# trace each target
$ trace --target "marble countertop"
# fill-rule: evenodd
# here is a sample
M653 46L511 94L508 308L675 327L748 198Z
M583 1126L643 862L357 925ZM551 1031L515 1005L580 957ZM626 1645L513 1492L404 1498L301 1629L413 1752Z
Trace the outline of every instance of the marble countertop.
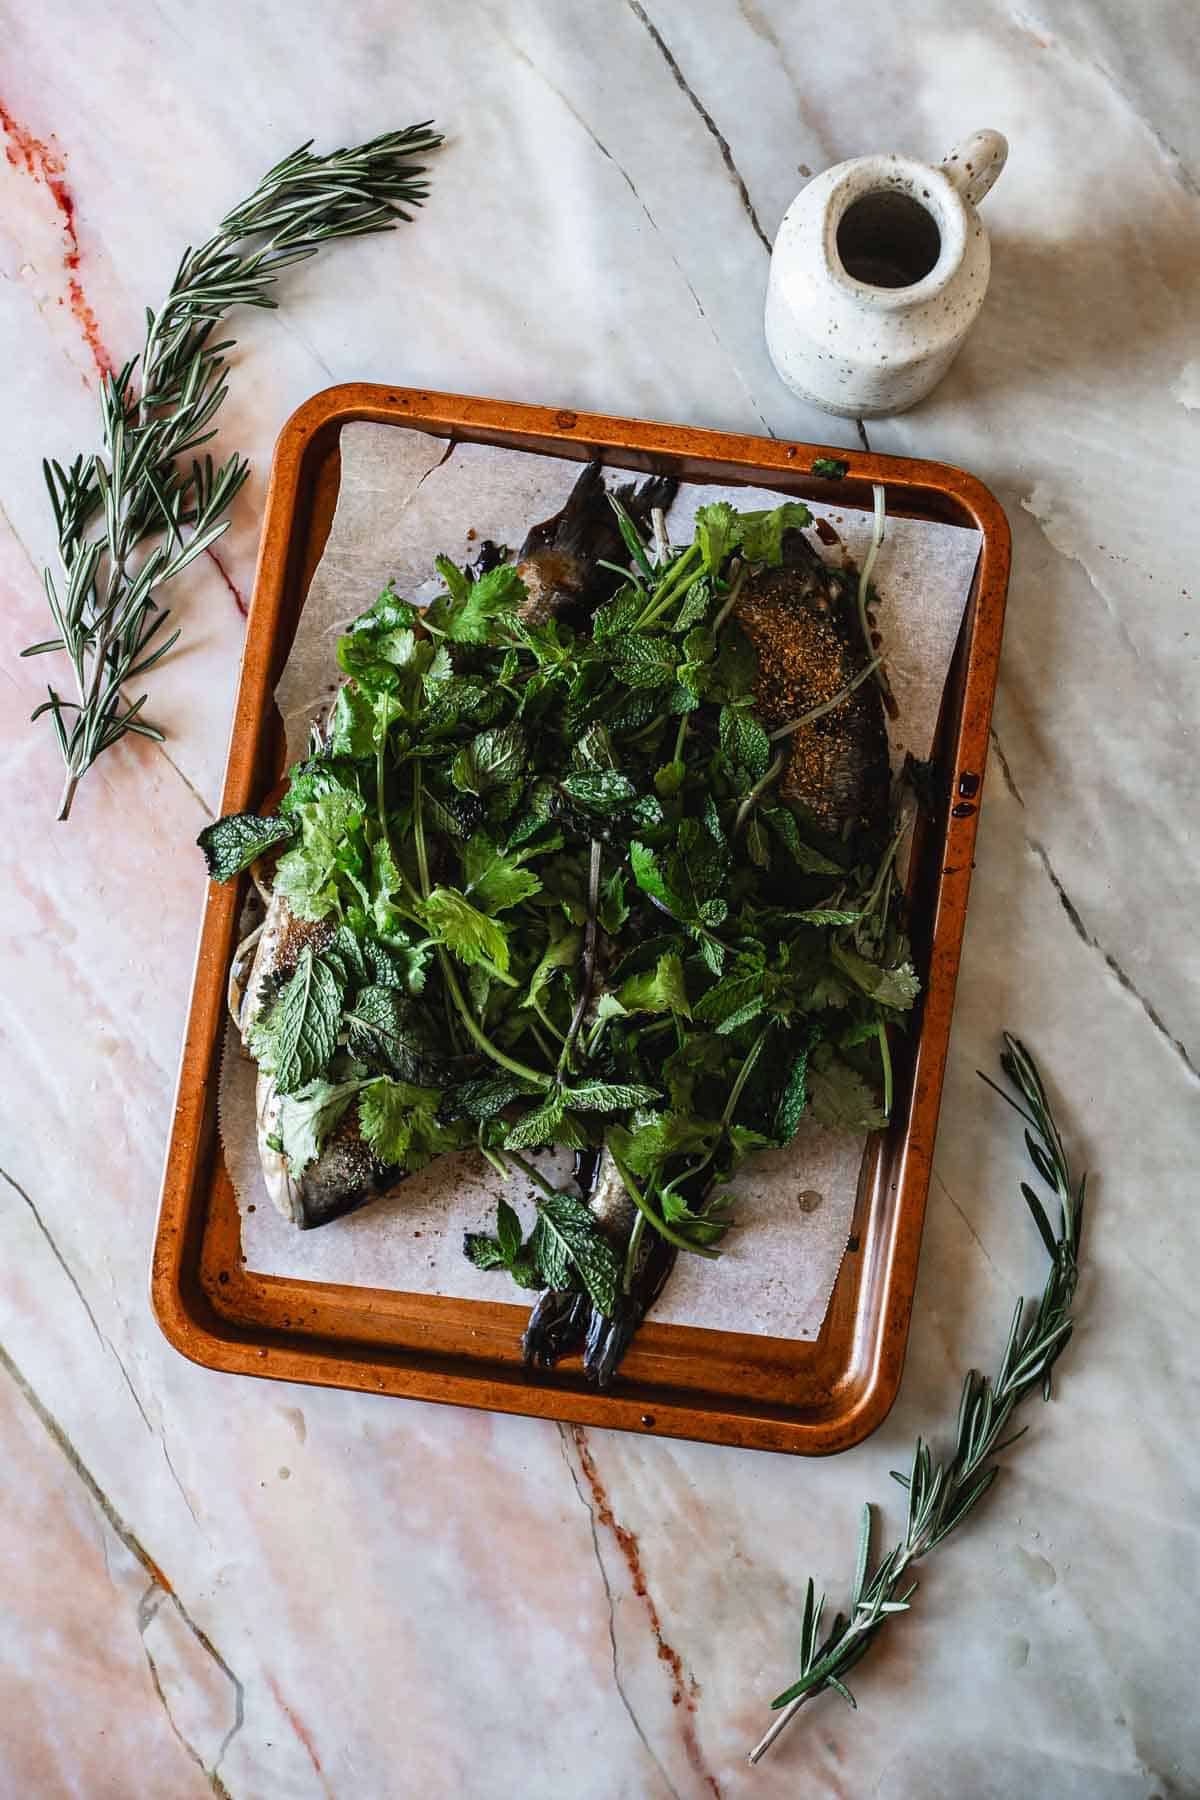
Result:
M1147 1800L1200 1793L1190 1604L1198 1589L1196 1114L1200 1094L1195 897L1197 457L1200 452L1200 147L1195 9L1166 0L1133 17L1113 0L797 9L780 0L464 0L437 9L383 4L198 9L179 0L4 2L0 67L0 632L3 636L0 1215L0 1791L39 1796L309 1800L310 1796L810 1797L814 1800ZM806 410L774 378L760 332L769 240L806 174L851 154L895 146L935 160L978 125L1009 135L1011 163L987 204L995 271L983 318L941 390L909 416L871 424L871 446L963 464L1001 496L1015 531L1014 577L971 911L906 1379L888 1422L856 1452L819 1464L217 1376L184 1363L162 1340L147 1304L147 1265L204 882L188 845L217 803L271 445L292 408L329 382L366 377L850 444L855 427ZM448 131L428 208L411 230L335 249L290 274L282 313L238 319L239 354L220 439L255 464L216 566L196 565L179 598L186 642L154 688L169 744L118 749L87 782L68 826L52 823L60 776L48 734L25 723L44 671L16 653L46 631L38 568L53 546L38 460L93 445L98 372L136 349L142 306L165 288L177 256L295 142L350 142L430 112ZM1019 1138L975 1080L1005 1024L1029 1039L1053 1074L1069 1136L1096 1174L1080 1325L1057 1387L972 1526L929 1563L915 1607L857 1673L858 1712L823 1696L755 1772L744 1757L794 1664L805 1579L843 1593L864 1497L898 1514L889 1480L918 1431L945 1439L965 1366L995 1361L1015 1294L1041 1284L1039 1248L1018 1198Z

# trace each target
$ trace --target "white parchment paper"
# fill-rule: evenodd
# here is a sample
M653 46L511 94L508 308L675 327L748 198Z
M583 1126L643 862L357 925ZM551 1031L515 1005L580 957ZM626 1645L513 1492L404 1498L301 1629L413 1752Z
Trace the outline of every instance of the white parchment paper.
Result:
M289 762L305 754L310 722L325 710L338 684L336 638L392 578L398 591L419 597L439 552L467 562L485 537L518 547L531 525L558 510L580 472L578 463L486 446L456 445L407 430L363 423L343 428L341 486L330 538L316 572L276 696L285 722ZM230 1026L222 1065L219 1106L223 1151L241 1209L243 1254L254 1272L492 1301L519 1298L502 1276L476 1271L462 1255L462 1233L492 1228L497 1194L502 1190L530 1225L534 1207L521 1179L504 1184L474 1152L446 1157L357 1213L314 1231L300 1232L275 1213L262 1182L255 1137L255 1069ZM863 1140L832 1134L806 1120L789 1148L757 1158L736 1180L737 1220L718 1263L682 1254L654 1316L658 1321L805 1339L818 1335L846 1242L862 1164ZM907 751L927 756L979 546L978 533L940 523L890 519L873 577L881 597L878 619L899 714L888 728L896 767ZM672 539L688 542L696 507L722 497L745 509L775 505L782 496L759 488L684 486L666 517ZM813 505L833 526L850 556L861 562L871 538L870 514Z

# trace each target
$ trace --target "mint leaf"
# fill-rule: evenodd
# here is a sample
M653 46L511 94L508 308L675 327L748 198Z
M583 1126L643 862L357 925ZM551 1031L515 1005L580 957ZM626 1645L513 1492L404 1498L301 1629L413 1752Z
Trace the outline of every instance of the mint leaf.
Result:
M732 765L749 777L749 784L758 781L766 772L771 760L770 740L765 729L747 709L722 707L719 723L721 748Z
M454 1090L451 1097L454 1108L477 1120L486 1120L493 1117L516 1099L528 1097L541 1091L518 1078L503 1075L492 1078L484 1078L466 1082Z
M267 1017L255 1025L250 1045L265 1071L273 1075L277 1091L282 1095L295 1092L323 1073L336 1051L344 983L334 969L306 945L293 973Z
M636 1107L651 1105L662 1097L655 1089L642 1085L603 1082L599 1080L587 1080L562 1089L562 1098L568 1106L586 1111L625 1111Z
M196 840L204 855L210 880L224 883L245 869L273 844L286 840L295 834L295 825L288 819L275 816L264 818L252 813L228 815L205 828Z
M423 992L433 955L432 946L398 943L394 934L388 943L372 938L365 940L363 951L368 973L364 979L377 986L395 988L413 995Z
M570 1194L559 1193L538 1202L539 1221L547 1241L557 1247L555 1275L562 1275L561 1262L569 1258L598 1310L607 1318L615 1311L622 1270L615 1251L583 1202ZM543 1254L542 1269L550 1277ZM565 1286L562 1279L551 1282L555 1286Z
M668 952L659 958L654 970L630 976L620 987L618 997L621 1007L627 1012L675 1012L687 1018L692 1017L687 995L682 961L678 954Z
M504 1138L504 1148L516 1150L543 1146L552 1143L563 1119L564 1105L559 1094L553 1094L543 1104L526 1114L511 1127Z
M761 961L739 957L730 972L702 996L695 1009L696 1019L714 1027L720 1035L726 1035L761 1012L765 1005L764 972Z
M427 1016L419 1012L411 999L394 988L375 985L360 990L345 1018L349 1029L348 1043L351 1053L366 1062L383 1068L404 1081L417 1083L438 1064L437 1052L430 1040Z
M636 633L617 639L613 649L613 670L619 680L634 689L655 689L673 682L679 655L677 648L668 637Z
M844 876L846 872L841 866L803 841L795 816L784 806L761 810L761 817L778 837L789 855L804 874Z
M527 741L521 725L510 725L481 732L471 743L458 752L451 769L451 779L460 791L482 796L497 788L512 782L524 773L527 757Z
M808 1102L808 1067L811 1045L807 1043L794 1058L776 1108L774 1123L775 1136L782 1143L787 1143L794 1137Z
M707 576L701 576L687 586L680 611L674 623L673 630L676 634L686 631L705 618L709 611L714 597L714 582Z
M346 923L338 926L331 940L320 951L322 958L334 970L344 989L366 985L370 979L365 958L363 942Z
M502 1197L498 1200L497 1211L497 1241L506 1262L510 1267L520 1250L522 1242L522 1230L519 1218L512 1206Z
M566 1289L573 1286L571 1256L566 1242L548 1226L539 1214L529 1241L530 1251L545 1284L552 1289Z
M294 1093L282 1096L279 1114L279 1141L291 1175L296 1178L319 1156L326 1140L345 1112L363 1084L357 1080L335 1083L317 1079Z
M373 757L376 743L376 714L374 702L364 690L346 683L339 691L335 705L330 745L334 754L363 760Z
M509 1262L497 1239L491 1237L483 1233L464 1233L464 1255L479 1269L485 1271L509 1267Z
M588 812L603 817L611 817L626 809L637 797L637 789L629 778L612 769L573 772L565 776L560 785L571 801Z
M810 467L810 472L819 477L832 480L842 480L848 472L849 466L848 461L827 457L816 457Z

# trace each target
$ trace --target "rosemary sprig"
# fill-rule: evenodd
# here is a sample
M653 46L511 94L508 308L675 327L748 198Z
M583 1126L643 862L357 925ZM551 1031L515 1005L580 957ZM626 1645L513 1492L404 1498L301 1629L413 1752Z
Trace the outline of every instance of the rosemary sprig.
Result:
M857 1707L844 1679L893 1616L907 1610L918 1583L907 1578L910 1566L941 1544L962 1522L995 1480L1000 1468L988 1460L1016 1441L1028 1426L1004 1437L1013 1410L1036 1388L1049 1399L1052 1367L1070 1340L1087 1176L1076 1185L1040 1074L1027 1048L1006 1032L1001 1068L1025 1101L1021 1106L985 1075L981 1076L1026 1120L1025 1143L1038 1175L1055 1191L1060 1215L1057 1235L1035 1190L1022 1181L1021 1189L1052 1262L1037 1309L1030 1314L1024 1299L1018 1300L999 1369L991 1379L971 1370L964 1381L953 1453L948 1461L934 1461L927 1443L918 1437L908 1474L892 1473L909 1494L905 1534L871 1570L873 1508L864 1506L849 1612L837 1614L827 1632L821 1632L826 1597L814 1602L814 1581L808 1581L802 1622L799 1677L771 1703L780 1715L749 1755L756 1764L808 1700L828 1688Z
M57 527L60 574L45 571L46 596L57 634L24 650L24 656L64 652L70 664L77 698L65 698L53 685L32 718L49 715L67 770L58 817L66 820L79 782L96 758L130 732L161 741L164 734L142 716L147 695L131 700L123 690L162 660L180 634L162 635L170 612L159 603L158 592L227 529L227 510L248 475L248 463L236 453L219 465L193 454L216 434L209 428L226 395L227 354L234 340L213 343L214 329L232 306L276 307L271 291L280 271L333 239L390 230L427 196L422 164L413 161L443 141L427 122L324 156L312 155L307 144L280 162L199 248L186 250L163 306L147 313L143 351L101 382L102 451L64 466L54 460L42 464Z

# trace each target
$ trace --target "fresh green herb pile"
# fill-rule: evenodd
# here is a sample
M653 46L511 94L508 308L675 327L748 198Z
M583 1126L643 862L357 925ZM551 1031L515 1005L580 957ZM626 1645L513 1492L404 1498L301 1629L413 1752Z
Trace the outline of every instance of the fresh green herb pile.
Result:
M537 1146L606 1147L637 1210L624 1277L648 1228L678 1248L712 1257L731 1216L725 1185L744 1157L789 1142L806 1110L824 1125L857 1133L883 1125L892 1100L887 1030L902 1024L920 989L896 915L893 866L899 831L831 838L776 794L788 727L769 735L754 713L755 651L733 615L737 588L750 566L781 562L784 533L810 522L802 504L742 514L722 502L700 509L692 544L654 556L622 514L630 565L615 596L577 633L560 620L522 617L525 588L511 564L477 577L439 558L445 592L422 612L388 589L340 642L337 657L347 678L318 752L295 768L278 817L227 817L201 835L213 877L228 880L269 848L281 849L274 882L297 915L334 928L324 948L311 947L253 1031L252 1048L282 1096L278 1145L297 1176L356 1098L362 1133L381 1163L409 1173L443 1151L474 1144L505 1173ZM607 1316L621 1275L620 1256L579 1199L546 1188L533 1238L523 1244L515 1214L501 1202L496 1236L468 1239L468 1254L530 1286L583 1287Z

